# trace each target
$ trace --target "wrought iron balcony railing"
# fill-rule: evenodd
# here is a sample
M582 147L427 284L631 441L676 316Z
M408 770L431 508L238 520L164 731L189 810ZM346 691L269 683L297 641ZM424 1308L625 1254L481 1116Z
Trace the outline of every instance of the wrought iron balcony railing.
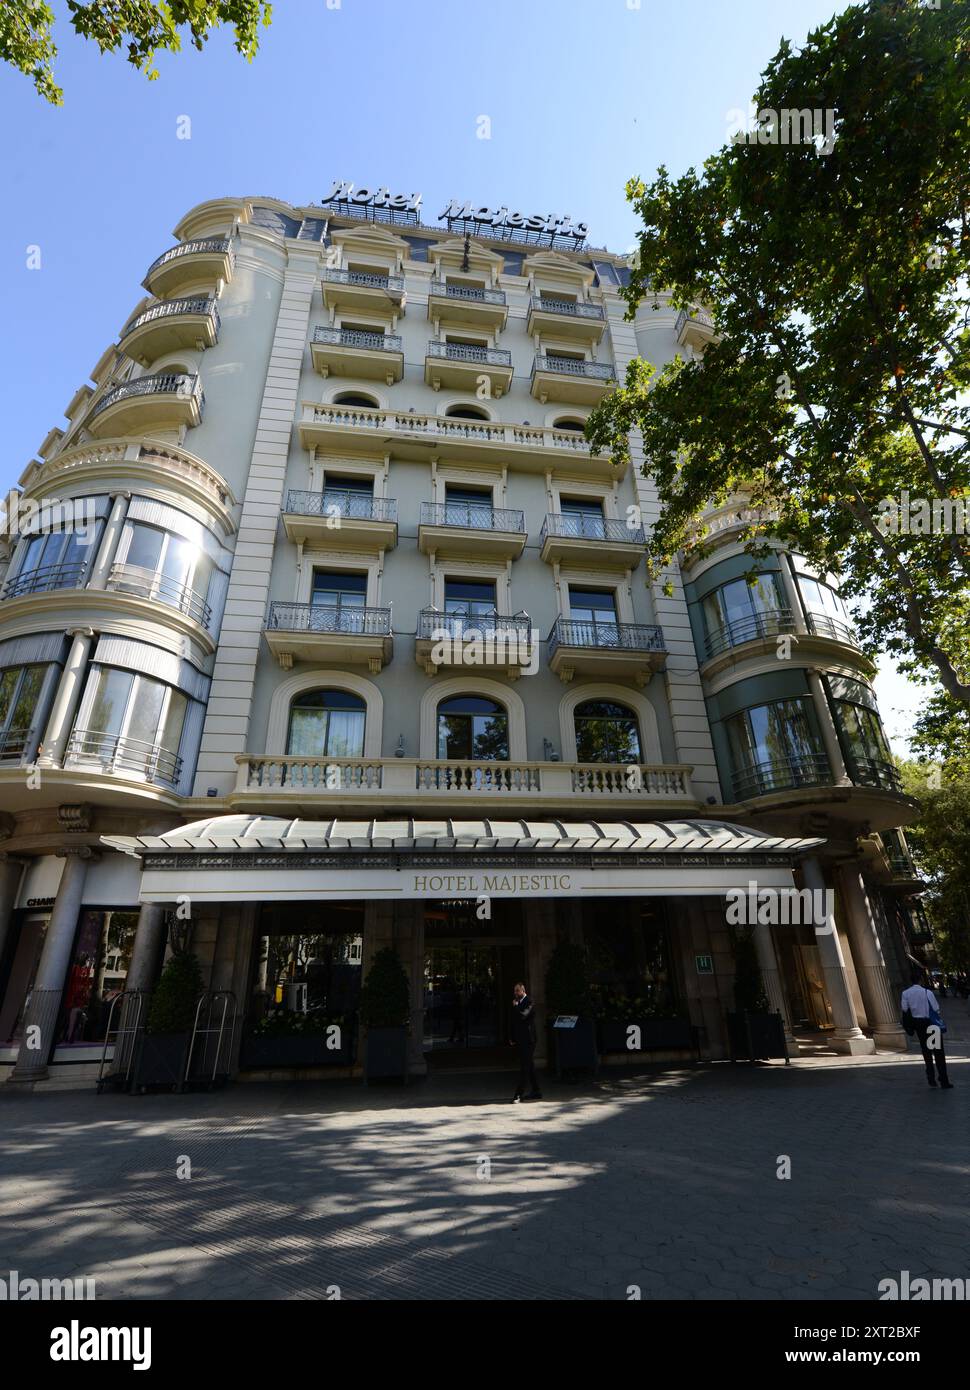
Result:
M112 566L108 582L109 589L158 602L178 610L206 629L210 627L212 616L211 608L202 595L183 582L148 568L129 564L118 563Z
M402 351L402 339L400 335L373 333L360 330L354 330L324 326L317 326L314 331L312 341L321 344L379 351L398 353Z
M889 761L849 753L846 759L847 770L853 783L898 792L902 790L902 785L900 775L895 765Z
M141 740L95 730L74 729L68 743L67 762L95 762L101 764L102 770L132 772L150 782L162 782L172 786L177 784L181 776L182 760L174 753L158 745Z
M548 354L540 354L535 357L533 376L537 373L544 372L581 377L593 380L609 381L614 379L614 370L609 364Z
M0 733L0 760L7 761L14 761L22 758L33 736L33 730L29 729L13 728Z
M506 295L503 291L487 288L452 284L439 280L432 280L430 286L430 295L475 302L498 305L506 305Z
M440 342L432 339L428 344L427 355L432 358L442 358L454 361L462 361L486 365L511 367L511 354L509 350L492 348L471 344Z
M216 334L220 327L220 319L217 302L215 297L188 297L162 301L133 316L125 325L121 334L122 339L147 323L164 318L185 315L210 315L214 318Z
M661 653L666 651L662 627L647 624L577 620L560 617L556 621L549 635L549 656L559 647L598 649L615 649Z
M517 643L531 641L531 620L528 615L509 616L496 614L484 614L443 612L432 609L424 609L419 615L417 634L418 638L435 639L445 637L454 640L476 637L488 638L503 637Z
M706 310L695 307L689 310L684 308L679 312L675 327L675 332L679 336L685 324L689 321L697 323L703 327L713 329L714 323L712 315Z
M524 512L518 510L496 509L486 503L458 502L447 502L443 504L422 503L420 521L422 525L444 526L485 531L501 531L525 534Z
M397 503L395 499L377 498L367 494L346 492L338 490L316 492L288 490L285 509L290 514L308 516L337 517L349 519L383 522L395 522L397 518Z
M404 276L355 271L343 269L329 268L323 271L322 277L325 282L350 286L383 290L398 296L403 294L405 286Z
M534 311L595 320L603 320L605 316L604 307L598 304L582 301L561 300L553 298L548 298L540 295L531 297L531 306Z
M108 407L122 400L147 395L165 394L195 398L200 411L204 409L205 400L199 376L182 373L157 373L119 384L107 392L96 404L91 413L92 419Z
M706 654L709 659L730 649L751 641L762 640L778 634L796 632L796 625L792 612L788 607L755 613L747 617L734 620L706 636Z
M598 517L593 515L567 514L547 514L540 533L540 543L548 537L562 538L596 542L605 541L645 545L645 535L641 526L631 526L621 519Z
M818 753L792 757L778 756L773 759L750 765L737 771L733 777L733 793L736 799L740 800L777 791L806 786L825 784L832 781L832 774L825 754Z
M886 858L893 872L897 877L914 879L918 877L918 872L898 831L894 830L881 832L883 848Z
M160 267L178 258L198 254L224 254L229 256L231 266L234 262L235 255L230 238L203 238L181 243L163 253L152 262L145 277L147 279Z
M809 632L816 636L827 638L852 646L858 645L858 637L852 625L844 621L825 614L810 611L807 615L807 625Z
M267 625L272 630L342 634L352 636L391 636L391 609L281 602L273 602L270 606Z
M7 581L3 588L2 597L8 599L27 594L48 592L68 588L78 588L83 586L87 561L81 561L47 566L29 570Z

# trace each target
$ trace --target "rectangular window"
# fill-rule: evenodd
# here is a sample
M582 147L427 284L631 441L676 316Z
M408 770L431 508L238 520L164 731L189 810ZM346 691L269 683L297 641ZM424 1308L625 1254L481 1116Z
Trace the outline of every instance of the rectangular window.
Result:
M0 672L0 758L21 758L35 731L33 725L37 704L47 667L39 665L7 668Z
M570 618L575 622L586 623L595 628L606 628L617 625L617 616L615 590L590 590L582 589L569 585Z
M496 612L496 587L494 581L469 581L445 578L445 609L446 613L471 617L494 616Z
M594 498L571 498L561 497L560 502L562 521L561 535L583 539L605 539L604 510L602 501Z
M57 1046L101 1042L105 1038L112 1001L123 991L132 953L139 915L137 910L88 910L81 913L62 1000L55 1041ZM111 1029L118 1025L118 1011L116 1007Z
M831 774L814 710L807 700L798 698L778 701L745 710L725 720L725 729L728 735L734 778L734 795L740 799L787 787L816 784L830 778Z
M311 602L314 607L341 608L362 608L366 606L367 579L366 573L314 570Z
M492 525L493 495L491 489L465 487L447 483L445 490L445 524L454 526L487 529Z
M899 788L899 776L876 708L874 695L865 685L850 678L826 677L825 681L830 695L833 714L848 773L854 783L894 790Z
M171 785L178 781L180 766L178 751L188 702L186 696L165 683L143 675L115 668L93 666L79 709L69 748L70 759L75 762L95 762L107 769L126 772Z

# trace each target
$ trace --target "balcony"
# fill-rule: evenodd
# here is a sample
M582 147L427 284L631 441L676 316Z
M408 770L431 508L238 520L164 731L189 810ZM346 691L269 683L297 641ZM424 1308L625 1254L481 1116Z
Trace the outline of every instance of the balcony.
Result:
M781 791L830 784L833 779L827 757L820 753L795 757L778 756L773 759L748 766L735 773L732 779L733 794L736 801L742 801Z
M157 782L169 787L177 786L181 775L182 761L177 755L151 743L99 731L75 729L71 735L65 757L65 766L97 765L102 773L127 774L149 782Z
M318 326L314 331L310 346L314 369L326 379L330 374L385 381L389 385L402 380L404 361L401 336L346 329Z
M146 290L159 297L167 297L191 285L206 283L214 285L220 281L228 281L233 274L235 255L230 238L213 237L187 241L169 249L157 258L148 269L143 283Z
M642 527L628 525L624 520L572 514L547 514L540 535L540 558L548 564L573 563L586 567L628 570L637 566L644 552L645 536Z
M200 297L167 300L151 306L131 319L122 330L119 345L124 354L146 367L165 353L185 348L202 350L213 346L217 340L220 324L217 302L214 298Z
M34 731L29 729L9 729L0 735L0 761L9 762L20 762L32 742Z
M199 376L180 373L159 373L120 384L110 389L98 400L84 424L94 437L143 433L158 428L196 427L201 421L204 409L204 397Z
M508 350L469 344L441 342L432 339L428 344L425 362L425 382L437 391L441 386L475 393L484 380L488 380L490 396L498 398L509 389L513 377L511 354Z
M623 477L625 469L614 467L608 454L593 457L583 432L353 406L304 402L298 426L301 448L346 454L381 455L386 453L397 459L428 461L434 451L464 461L501 461L516 469L543 474L552 466L575 478L608 483Z
M834 642L859 650L859 638L851 624L826 614L809 611L806 617L807 632L812 636Z
M715 337L714 322L712 316L705 310L696 307L690 310L682 309L678 315L675 326L675 332L679 347L690 347L702 352Z
M602 305L584 301L562 300L540 296L531 296L527 322L527 331L530 335L537 334L555 338L562 338L591 343L598 343L602 337L606 327L606 315Z
M707 635L705 643L707 659L713 659L732 649L752 642L761 643L777 635L796 632L796 624L791 610L787 608L768 610L728 623L717 631Z
M3 601L32 594L47 593L56 590L82 588L87 561L52 565L30 570L7 581L3 586L2 595Z
M528 615L469 615L443 612L426 608L420 613L415 646L415 660L429 676L447 668L501 670L510 679L517 679L523 669L533 665L536 655L536 639Z
M610 364L546 354L535 356L531 379L531 394L543 404L550 400L586 405L595 405L616 385L614 371Z
M692 767L685 765L633 765L537 763L379 758L347 758L244 755L237 758L237 782L229 803L234 807L258 806L265 810L310 806L400 806L402 810L417 801L466 808L493 805L497 798L518 800L525 807L555 809L576 813L578 799L592 807L615 808L619 815L639 815L647 808L697 810L691 786Z
M849 754L846 758L846 768L851 781L857 786L872 787L891 792L902 793L902 784L899 772L894 763L870 757Z
M212 615L211 608L203 597L186 584L153 570L133 565L120 563L112 565L108 581L108 589L115 592L129 594L142 599L174 609L208 631L211 629Z
M422 504L418 531L419 547L423 553L476 558L513 559L520 557L525 545L527 536L523 512L495 508L483 503L447 502L443 504Z
M439 280L432 280L429 288L428 319L434 322L444 319L449 322L459 322L477 326L489 331L500 331L505 328L508 316L507 299L504 292L496 289L449 283Z
M329 545L336 549L369 552L393 549L397 543L397 504L395 500L337 491L310 492L289 490L281 520L288 538L297 543L311 542L316 545Z
M667 656L662 629L658 626L634 623L578 621L560 616L554 625L549 637L549 667L564 682L570 682L576 673L633 678L638 686L645 686L655 672L664 668Z
M268 646L283 668L290 669L295 660L365 666L375 675L392 658L391 608L340 607L275 601L271 606L264 633Z
M404 313L405 297L405 282L403 276L377 272L364 272L332 268L323 270L322 277L323 302L328 309L356 308L383 311L391 310L396 314Z

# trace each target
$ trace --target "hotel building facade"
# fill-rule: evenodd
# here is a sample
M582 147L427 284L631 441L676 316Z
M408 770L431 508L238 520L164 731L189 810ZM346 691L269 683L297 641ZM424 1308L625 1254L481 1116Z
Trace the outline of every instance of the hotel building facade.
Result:
M834 585L779 547L750 584L743 498L709 513L710 551L651 583L642 556L658 502L635 439L629 469L590 453L582 422L636 355L657 363L703 351L713 331L703 312L675 311L661 295L626 319L624 257L589 249L571 226L451 206L438 228L422 224L416 199L342 188L325 203L300 209L268 198L218 199L190 210L145 276L143 298L21 476L0 571L0 1072L11 1085L92 1084L115 995L155 985L173 922L183 923L211 990L231 991L238 1009L233 1069L248 1077L247 1044L281 1012L353 1019L362 975L379 947L395 945L411 983L410 1069L493 1064L504 1054L511 985L525 978L543 1011L545 968L558 941L581 943L600 998L688 1020L701 1057L725 1057L734 972L725 895L740 888L832 890L824 924L758 923L754 933L765 985L791 1041L854 1053L904 1046L895 993L921 937L916 878L900 827L911 817L881 727L871 677Z

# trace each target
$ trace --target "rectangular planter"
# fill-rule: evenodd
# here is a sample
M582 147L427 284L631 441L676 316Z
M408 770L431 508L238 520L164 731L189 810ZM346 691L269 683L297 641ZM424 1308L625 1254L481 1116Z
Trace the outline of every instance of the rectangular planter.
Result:
M132 1071L131 1089L136 1093L155 1087L176 1091L182 1089L191 1034L187 1032L175 1034L140 1034Z
M735 1062L739 1058L752 1061L779 1058L789 1061L788 1047L785 1039L784 1022L780 1012L730 1013L726 1014L729 1036L731 1060Z
M651 1051L665 1051L681 1049L697 1050L693 1027L687 1018L652 1019L633 1019L623 1022L605 1019L600 1025L601 1051L606 1052L627 1052L634 1056ZM640 1030L639 1047L631 1047L628 1030L634 1025Z
M408 1030L404 1027L369 1028L366 1037L364 1072L366 1081L400 1076L406 1083L408 1076Z
M295 1067L351 1066L353 1062L353 1030L345 1027L342 1031L342 1046L338 1049L328 1049L326 1035L249 1036L243 1039L239 1066L244 1069L271 1069Z
M573 1029L550 1028L552 1040L549 1055L554 1061L556 1075L560 1076L563 1072L589 1068L595 1073L598 1069L599 1059L596 1037L595 1019L580 1017Z

